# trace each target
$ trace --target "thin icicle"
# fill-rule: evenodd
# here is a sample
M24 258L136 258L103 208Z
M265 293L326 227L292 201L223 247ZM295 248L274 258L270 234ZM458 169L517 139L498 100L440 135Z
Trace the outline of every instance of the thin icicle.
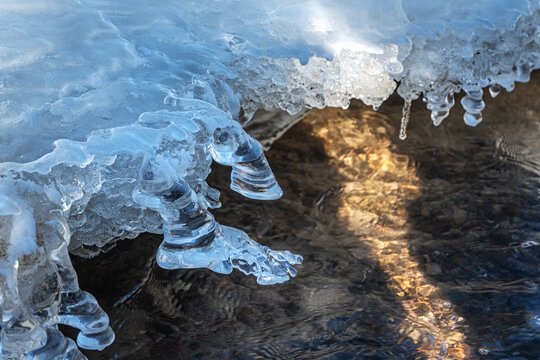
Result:
M407 137L407 128L409 121L411 105L411 101L405 101L404 104L402 111L402 114L400 127L399 138L404 141Z

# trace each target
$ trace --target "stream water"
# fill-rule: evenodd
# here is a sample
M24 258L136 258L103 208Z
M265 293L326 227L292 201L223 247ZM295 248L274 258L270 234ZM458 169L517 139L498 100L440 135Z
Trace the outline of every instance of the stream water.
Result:
M398 140L402 103L392 98L376 112L356 102L349 110L331 109L313 111L274 143L266 155L285 194L279 201L263 202L245 199L227 189L228 168L215 167L209 183L221 191L223 208L214 212L220 222L246 231L253 239L274 249L288 249L305 257L296 277L284 284L264 287L237 272L225 277L207 270L169 271L158 268L153 259L161 236L149 235L122 242L105 254L76 265L82 288L94 294L110 318L117 340L103 352L85 352L90 359L540 359L540 99L540 74L535 73L530 83L517 85L516 90L485 101L484 122L474 129L464 125L458 106L439 128L433 127L421 101L413 102L407 140Z

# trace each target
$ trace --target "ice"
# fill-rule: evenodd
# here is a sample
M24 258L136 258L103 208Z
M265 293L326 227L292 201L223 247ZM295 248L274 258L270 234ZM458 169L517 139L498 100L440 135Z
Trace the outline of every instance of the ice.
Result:
M87 349L102 349L115 339L106 315L94 297L80 288L68 253L92 257L115 241L135 237L142 232L163 233L164 239L157 252L157 263L164 268L207 268L223 274L236 269L253 276L261 284L277 284L293 277L302 258L287 251L274 251L251 240L243 231L218 224L209 210L220 206L219 192L206 184L212 161L231 167L231 189L256 200L275 200L283 195L259 144L242 129L258 109L284 110L293 115L308 108L347 107L354 97L376 108L395 90L405 101L400 137L405 138L412 100L423 97L434 125L440 125L455 104L454 97L463 90L464 123L473 127L481 124L485 87L495 97L503 88L511 92L516 81L528 82L531 71L540 67L540 3L535 0L448 1L398 0L359 1L343 0L286 1L280 0L180 1L164 0L157 4L139 0L124 2L92 0L64 1L0 0L0 353L3 358L85 358L74 343L58 332L57 323L78 329L77 345ZM279 123L280 130L290 125Z
M407 128L410 117L411 107L411 103L408 101L406 101L402 109L402 116L400 125L399 138L404 141L407 137Z
M461 103L465 111L464 120L466 124L473 127L478 125L482 120L482 115L481 113L485 106L485 105L482 99L483 93L482 89L477 88L469 90L465 89L466 95L462 98Z

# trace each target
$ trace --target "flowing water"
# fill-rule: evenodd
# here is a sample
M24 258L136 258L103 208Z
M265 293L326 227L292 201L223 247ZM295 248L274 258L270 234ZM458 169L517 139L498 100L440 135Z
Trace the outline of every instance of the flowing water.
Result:
M483 123L474 129L463 124L459 108L437 128L433 127L421 101L412 104L407 140L398 140L402 104L392 98L376 112L358 103L347 110L333 109L314 111L275 142L267 156L285 195L279 201L263 202L245 199L227 189L228 169L216 167L209 182L222 192L223 209L214 212L221 223L245 230L252 238L275 249L288 249L305 257L296 277L284 284L264 287L236 272L226 277L206 270L168 271L158 268L153 258L161 238L152 234L119 243L112 251L77 265L81 287L95 295L109 316L118 339L103 352L86 352L90 359L540 359L540 99L540 77L537 72L529 84L519 84L513 93L502 93L494 100L488 98Z

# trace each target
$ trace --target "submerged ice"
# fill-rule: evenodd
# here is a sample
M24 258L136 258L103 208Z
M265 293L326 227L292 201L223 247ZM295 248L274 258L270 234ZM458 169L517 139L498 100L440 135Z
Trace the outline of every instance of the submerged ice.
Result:
M302 258L287 251L274 251L253 241L243 231L218 224L208 209L219 207L219 192L206 184L212 161L231 167L231 189L256 200L275 200L283 195L259 144L241 128L259 108L287 110L292 115L307 107L347 106L353 97L377 108L395 89L405 102L399 138L405 138L413 100L422 97L436 126L447 117L459 92L465 91L461 101L466 125L475 126L481 123L485 88L494 98L503 88L511 92L515 81L528 81L531 70L540 68L539 2L534 0L454 1L391 0L355 2L347 0L281 1L162 1L158 5L140 1L124 2L94 1L0 1L0 354L7 359L85 358L77 348L102 349L115 339L106 314L93 296L80 288L68 253L91 257L114 241L134 237L143 232L163 233L164 239L157 252L157 263L165 269L206 268L225 274L237 269L256 278L258 284L276 284L290 279ZM80 330L76 343L59 332L56 324L64 324Z

